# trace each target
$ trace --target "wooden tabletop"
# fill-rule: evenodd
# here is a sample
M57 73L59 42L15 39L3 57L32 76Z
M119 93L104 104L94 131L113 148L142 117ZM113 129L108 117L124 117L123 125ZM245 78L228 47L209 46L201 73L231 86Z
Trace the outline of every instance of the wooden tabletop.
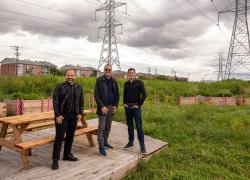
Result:
M29 114L23 115L13 116L0 118L0 123L4 123L12 125L16 125L30 123L38 121L45 120L53 119L54 117L54 111L51 111L47 112L42 112ZM85 109L84 114L88 114L92 112L93 111L87 110L86 111Z

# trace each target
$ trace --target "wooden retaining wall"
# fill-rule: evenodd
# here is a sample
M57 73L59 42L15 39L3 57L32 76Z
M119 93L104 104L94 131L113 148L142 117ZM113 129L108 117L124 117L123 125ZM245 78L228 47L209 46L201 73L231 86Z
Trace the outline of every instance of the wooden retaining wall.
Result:
M220 106L229 105L250 105L250 98L246 98L240 97L239 98L235 97L212 97L200 96L197 96L193 97L180 97L179 100L179 105L184 105L199 104L203 104L216 105Z
M2 117L6 117L7 115L7 107L5 102L0 102L0 119Z

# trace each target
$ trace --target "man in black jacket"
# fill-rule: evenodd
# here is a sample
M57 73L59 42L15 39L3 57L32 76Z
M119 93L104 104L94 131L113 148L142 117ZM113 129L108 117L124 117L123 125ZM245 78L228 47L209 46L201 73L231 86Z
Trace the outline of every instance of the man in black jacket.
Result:
M60 158L60 154L62 143L65 133L66 133L64 148L64 153L63 160L73 161L77 161L79 158L74 157L71 151L74 135L77 125L77 121L81 119L83 115L83 106L84 102L83 97L83 91L82 87L74 82L75 76L75 70L67 70L66 75L66 81L58 85L55 89L53 99L53 104L55 116L55 124L56 132L54 144L53 149L53 153L52 157L53 161L52 165L52 169L55 170L59 168L58 161Z
M131 68L128 71L128 78L129 80L125 82L124 87L124 91L123 100L126 116L126 121L128 128L129 141L127 145L123 149L127 149L133 146L134 138L134 119L136 125L138 140L139 140L141 153L145 155L146 151L144 141L144 134L142 126L141 107L142 106L144 102L146 97L146 93L143 81L139 80L136 79L136 74L135 69Z
M101 156L106 156L106 153L105 148L114 148L108 143L108 139L111 128L113 115L118 107L119 101L119 91L118 86L116 80L112 78L112 66L108 64L104 66L104 76L97 78L95 86L94 93L95 100L97 104L97 115L99 116L98 135L99 152Z

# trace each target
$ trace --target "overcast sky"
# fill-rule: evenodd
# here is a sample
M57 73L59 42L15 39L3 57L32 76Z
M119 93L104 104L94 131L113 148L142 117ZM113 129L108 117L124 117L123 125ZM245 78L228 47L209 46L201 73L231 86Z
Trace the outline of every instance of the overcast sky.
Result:
M226 59L234 19L232 14L223 14L220 21L220 29L213 22L217 23L217 13L216 8L222 9L231 3L227 0L213 0L215 5L214 7L210 0L189 0L197 7L209 17L205 17L202 13L195 9L185 0L124 0L128 6L128 15L123 14L125 7L118 8L116 12L116 19L123 24L123 34L120 34L120 28L117 28L117 38L121 67L123 71L131 67L136 68L138 72L147 72L148 67L151 67L153 74L157 68L159 74L163 74L170 75L173 69L177 71L177 75L186 77L190 74L190 80L212 79L216 79L216 73L217 67L211 67L217 63L218 52L223 52ZM9 46L22 46L20 59L43 60L49 61L60 67L66 64L97 67L98 66L102 43L103 32L100 37L98 40L98 26L102 25L104 20L104 12L97 12L97 21L95 21L95 11L101 4L95 0L19 0L0 0L0 58L13 57L13 51ZM58 10L53 12L52 8Z

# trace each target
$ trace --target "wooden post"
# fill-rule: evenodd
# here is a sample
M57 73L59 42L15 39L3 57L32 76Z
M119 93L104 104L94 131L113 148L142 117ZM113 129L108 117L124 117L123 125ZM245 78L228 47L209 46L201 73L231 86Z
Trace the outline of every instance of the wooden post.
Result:
M93 95L92 97L92 112L96 111L95 110L95 100Z
M44 103L42 98L41 101L41 112L44 112Z
M18 98L16 100L16 115L19 115L19 109L20 111L19 107L20 108L19 104L20 102Z
M50 97L48 97L48 106L47 111L50 111Z
M22 97L21 106L21 113L23 116L24 112L24 99Z

